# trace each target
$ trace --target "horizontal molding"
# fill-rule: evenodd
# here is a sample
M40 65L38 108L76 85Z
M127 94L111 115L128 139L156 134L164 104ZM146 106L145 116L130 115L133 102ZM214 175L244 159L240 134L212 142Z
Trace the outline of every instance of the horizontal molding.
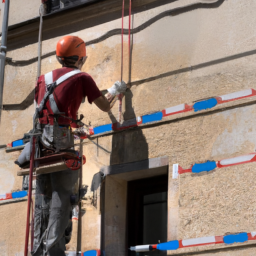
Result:
M231 245L237 243L243 243L249 241L255 241L256 239L256 232L251 232L247 233L243 232L242 233L238 233L219 236L202 237L198 238L190 239L175 240L164 243L157 244L151 245L144 245L134 246L130 248L130 250L138 252L145 252L154 250L158 250L165 251L182 249L192 247L221 244ZM182 254L186 256L186 253Z
M245 164L247 163L256 162L256 153L251 153L249 154L235 157L221 160L217 161L207 161L203 163L196 163L193 165L188 169L184 169L178 164L174 164L173 167L173 179L177 178L179 174L190 173L199 174L199 173L212 171L216 169L228 167L236 165Z
M55 37L80 31L84 29L97 26L113 20L121 18L122 4L119 0L102 0L95 2L87 3L70 8L58 11L43 17L43 40L47 40ZM24 46L28 44L36 43L38 40L39 17L34 19L10 26L8 30L7 46L10 51ZM159 6L177 1L178 0L138 0L133 2L132 12L134 13L147 10ZM125 2L125 16L128 15L129 6L129 2ZM199 8L203 8L214 4L200 4ZM215 0L218 1L225 1L223 0ZM17 41L19 37L19 44Z
M108 124L101 125L94 128L94 135L90 136L90 140L93 140L95 138L109 135L131 129L145 129L158 126L182 121L186 120L214 114L238 108L254 105L256 104L255 89L247 89L241 91L214 97L217 101L218 104L208 109L203 109L195 111L193 107L196 103L191 105L186 103L164 109L161 111L156 112L152 114L137 117L129 120L125 120L122 124L118 123ZM5 147L6 153L8 153L24 149L24 145L20 145L19 147ZM246 101L244 102L223 107L224 103L228 104L237 101L242 101ZM198 102L205 102L202 100ZM162 116L161 120L158 118ZM142 121L144 116L144 122ZM19 141L23 139L17 140ZM11 143L7 145L11 145Z
M101 168L101 173L105 175L103 176L110 175L123 173L130 172L144 170L146 170L169 165L169 160L168 156L164 156L162 157L152 158L140 161L127 163L114 165L106 166Z
M211 98L206 100L202 100L195 103L191 105L186 103L175 106L170 107L154 113L137 117L129 120L124 121L121 125L120 123L107 124L95 127L94 130L94 135L97 136L114 131L118 131L152 123L156 123L162 121L165 117L172 116L183 113L188 112L194 112L194 113L207 110L212 109L217 106L222 104L250 97L254 97L256 95L256 91L253 89L249 89Z
M52 30L56 29L57 24L60 31L60 27L64 27L64 24L67 23L65 27L70 24L70 19L67 17L74 14L71 13L75 11L75 16L73 20L74 25L80 21L81 21L85 24L89 23L88 20L94 18L96 23L86 27L91 27L97 25L101 19L100 16L108 14L108 21L121 18L121 7L120 2L111 0L113 1L103 1L86 6L86 10L83 6L76 10L69 10L58 12L52 15L48 15L44 17L44 23L43 32L44 36ZM217 8L226 0L213 0L212 2L206 3L197 2L184 6L164 11L158 14L139 26L131 29L131 34L135 34L145 29L162 18L170 16L175 16L202 8ZM17 35L21 36L20 34L22 30L29 32L29 28L25 27L31 27L30 30L34 31L38 30L39 22L39 18L16 25L9 27L8 39L14 39ZM133 14L134 13L147 10L159 6L174 2L178 0L146 0L133 2L132 7ZM87 46L101 42L115 35L121 35L121 28L111 30L99 37L90 41L86 42ZM14 61L11 59L6 63L13 66L23 66L28 65L37 61L37 57L27 60ZM54 55L56 51L53 51L46 54L42 55L41 59ZM129 15L127 11L129 7L126 2L125 11L125 15ZM128 35L128 29L124 29L123 33ZM118 11L117 16L113 15L113 11ZM56 14L58 17L58 21L54 21ZM63 20L60 23L60 16ZM77 27L83 28L77 24ZM34 22L36 25L32 26ZM70 31L71 33L75 31ZM87 20L87 23L84 21Z
M0 205L3 205L15 203L26 201L27 201L27 198L18 198L16 199L12 199L0 200Z
M6 200L16 199L23 198L27 196L27 191L19 191L15 192L2 194L0 194L0 202Z

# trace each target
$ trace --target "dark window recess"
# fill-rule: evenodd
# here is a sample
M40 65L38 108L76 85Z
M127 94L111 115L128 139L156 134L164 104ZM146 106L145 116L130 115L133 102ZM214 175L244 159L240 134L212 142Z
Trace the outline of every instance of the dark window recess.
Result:
M77 5L88 2L92 1L90 0L42 0L42 4L43 2L46 6L46 13L48 14L55 11L59 10L59 9L71 7Z
M48 14L55 11L60 9L60 0L42 0L42 2L45 6L45 10L47 14Z
M128 202L127 208L128 212L127 223L128 238L127 243L127 247L138 245L155 244L159 242L167 242L167 197L168 175L151 178L128 182ZM166 255L166 251L156 251L135 253L128 250L128 256L141 256Z

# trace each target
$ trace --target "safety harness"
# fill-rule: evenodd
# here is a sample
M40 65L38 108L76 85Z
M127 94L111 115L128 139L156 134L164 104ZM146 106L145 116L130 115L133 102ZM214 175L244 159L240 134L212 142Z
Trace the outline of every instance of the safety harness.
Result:
M34 130L36 127L36 123L42 114L47 101L49 98L49 104L52 112L54 116L66 115L65 114L64 112L60 112L57 105L53 95L55 88L68 79L82 72L79 70L74 70L67 73L59 78L55 81L53 81L53 73L52 71L44 75L45 81L45 87L46 91L44 96L42 100L39 105L37 104L33 120L34 124Z

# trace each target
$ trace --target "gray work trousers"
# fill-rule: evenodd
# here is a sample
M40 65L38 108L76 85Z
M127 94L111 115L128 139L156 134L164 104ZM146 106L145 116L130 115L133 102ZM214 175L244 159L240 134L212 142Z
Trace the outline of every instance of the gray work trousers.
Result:
M71 214L72 208L70 198L72 194L76 194L75 185L78 179L78 171L74 171L67 169L68 170L47 174L37 176L36 185L34 228L34 246L32 256L43 256L47 253L48 256L65 256L65 247L66 241L65 232L69 227L71 220Z

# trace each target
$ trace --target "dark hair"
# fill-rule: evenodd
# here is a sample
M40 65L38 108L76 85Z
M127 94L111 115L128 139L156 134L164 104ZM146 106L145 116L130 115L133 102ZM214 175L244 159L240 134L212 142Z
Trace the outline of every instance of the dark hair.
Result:
M74 64L78 61L79 57L79 56L62 57L60 57L56 56L57 59L62 66L74 66Z

